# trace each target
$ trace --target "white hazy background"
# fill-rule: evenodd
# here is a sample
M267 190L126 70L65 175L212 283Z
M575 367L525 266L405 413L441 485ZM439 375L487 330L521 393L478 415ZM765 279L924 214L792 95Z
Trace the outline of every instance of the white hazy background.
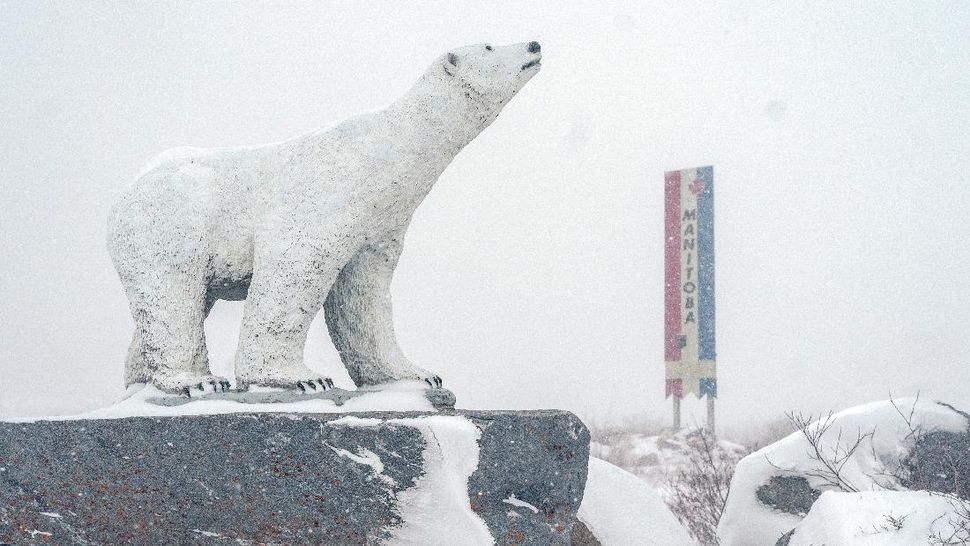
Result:
M670 415L663 393L663 171L711 164L715 166L719 423L735 427L777 418L787 409L818 411L913 392L970 406L970 2L945 2L689 3L437 2L0 2L0 416L72 413L110 403L122 394L123 363L133 327L125 298L105 249L105 218L110 206L150 157L172 146L237 146L286 139L390 102L406 91L437 55L468 43L541 41L544 67L495 122L453 162L414 218L393 285L397 329L407 355L441 374L464 408L568 408L589 419ZM206 325L214 369L230 374L242 304L220 302ZM308 364L347 388L352 385L318 319L307 348ZM702 404L685 407L702 422Z

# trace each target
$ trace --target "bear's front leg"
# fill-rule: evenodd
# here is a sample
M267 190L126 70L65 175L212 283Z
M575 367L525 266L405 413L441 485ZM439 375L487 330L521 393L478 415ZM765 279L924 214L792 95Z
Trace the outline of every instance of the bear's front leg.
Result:
M306 392L333 388L333 381L307 368L303 361L303 353L309 327L336 276L342 261L336 253L318 252L324 245L298 241L291 243L284 243L259 251L254 262L254 270L246 301L236 358L236 374L240 388L245 390L252 385L296 389Z
M357 386L373 385L398 380L422 380L432 387L439 387L443 384L440 377L411 363L404 355L399 347L394 330L390 289L393 273L402 249L404 233L402 229L384 241L364 246L340 271L324 305L326 320L331 337L350 376Z

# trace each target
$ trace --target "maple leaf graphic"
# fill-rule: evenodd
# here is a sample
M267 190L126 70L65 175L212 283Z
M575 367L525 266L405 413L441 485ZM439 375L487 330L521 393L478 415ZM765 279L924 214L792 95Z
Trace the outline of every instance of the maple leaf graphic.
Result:
M689 189L695 196L704 190L706 186L704 182L700 178L695 178L689 185Z

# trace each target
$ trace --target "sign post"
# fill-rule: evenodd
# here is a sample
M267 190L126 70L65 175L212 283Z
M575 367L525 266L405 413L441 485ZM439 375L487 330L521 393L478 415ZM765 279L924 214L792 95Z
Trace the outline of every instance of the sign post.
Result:
M714 433L714 400L717 396L715 353L714 241L713 203L714 193L713 168L709 166L665 173L665 353L666 397L673 397L674 428L679 429L681 425L680 401L687 394L694 394L700 398L707 397L708 427Z

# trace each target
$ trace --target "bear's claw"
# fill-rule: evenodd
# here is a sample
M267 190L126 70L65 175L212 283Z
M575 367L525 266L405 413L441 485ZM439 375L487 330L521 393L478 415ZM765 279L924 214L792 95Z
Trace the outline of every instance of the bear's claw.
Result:
M442 379L436 375L431 378L425 378L424 380L428 383L431 388L441 388L443 383Z
M207 377L195 377L175 389L165 391L168 392L180 393L189 398L193 398L221 392L229 392L232 386L230 382L223 378L212 376Z
M227 381L223 380L217 381L213 380L209 382L213 388L213 392L229 392L231 384Z
M331 378L318 378L317 379L298 381L296 383L297 387L303 392L307 392L307 386L315 391L318 389L317 384L319 384L321 390L325 391L333 388L335 386Z

